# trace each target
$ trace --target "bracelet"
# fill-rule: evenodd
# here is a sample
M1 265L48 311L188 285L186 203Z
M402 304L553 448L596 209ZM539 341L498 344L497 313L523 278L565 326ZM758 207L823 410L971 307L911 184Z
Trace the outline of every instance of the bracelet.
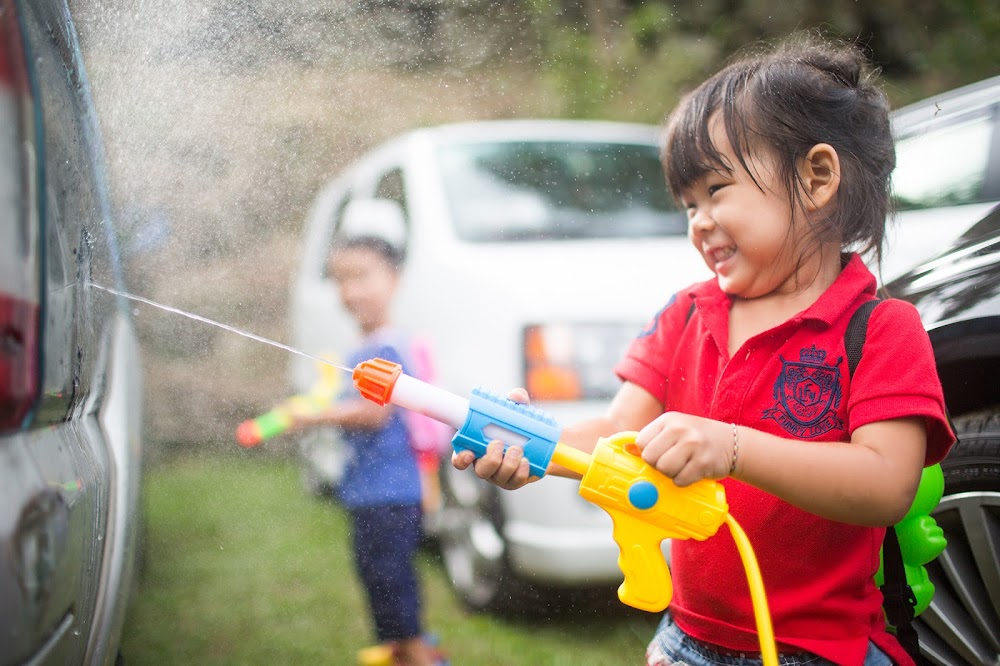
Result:
M737 424L732 423L733 437L733 453L729 473L732 476L735 472L737 463L739 447Z

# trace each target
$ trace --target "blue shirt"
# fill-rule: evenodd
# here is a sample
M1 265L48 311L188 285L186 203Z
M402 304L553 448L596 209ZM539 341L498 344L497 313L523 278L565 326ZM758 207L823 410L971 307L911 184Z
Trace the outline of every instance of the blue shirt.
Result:
M415 457L409 443L409 434L402 416L401 408L386 407L392 411L385 423L379 429L343 429L346 457L344 474L339 487L339 496L347 508L413 504L419 504L421 497L420 479ZM401 364L407 372L403 354L394 346L386 342L384 335L377 335L362 341L361 347L350 356L348 368L375 357ZM362 399L351 384L340 397L346 400Z

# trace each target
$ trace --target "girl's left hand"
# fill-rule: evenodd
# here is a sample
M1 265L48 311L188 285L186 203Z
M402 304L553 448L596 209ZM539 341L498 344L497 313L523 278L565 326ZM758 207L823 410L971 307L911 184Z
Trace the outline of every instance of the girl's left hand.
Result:
M635 442L644 461L671 479L678 487L684 487L703 479L720 479L729 475L734 452L732 424L676 412L666 412L650 423L639 432Z

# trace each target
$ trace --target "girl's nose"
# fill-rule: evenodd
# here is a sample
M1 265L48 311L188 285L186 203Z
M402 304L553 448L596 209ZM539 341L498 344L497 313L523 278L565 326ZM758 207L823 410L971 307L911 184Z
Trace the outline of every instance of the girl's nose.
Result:
M707 214L705 211L697 210L689 219L689 228L691 233L706 233L711 231L715 226L715 222L711 215Z

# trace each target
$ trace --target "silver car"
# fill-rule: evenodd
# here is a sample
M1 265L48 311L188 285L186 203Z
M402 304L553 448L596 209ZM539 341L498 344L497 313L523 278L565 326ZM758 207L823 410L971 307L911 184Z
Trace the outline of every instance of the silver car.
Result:
M109 215L102 150L76 36L65 2L0 0L0 664L115 663L136 560L142 413L138 347L126 309L110 295L90 288L91 282L120 289L121 271Z
M896 140L897 166L893 174L893 186L898 212L895 222L889 228L882 276L886 284L947 248L1000 202L1000 137L997 108L1000 98L1000 77L994 77L906 106L894 112L892 119Z

